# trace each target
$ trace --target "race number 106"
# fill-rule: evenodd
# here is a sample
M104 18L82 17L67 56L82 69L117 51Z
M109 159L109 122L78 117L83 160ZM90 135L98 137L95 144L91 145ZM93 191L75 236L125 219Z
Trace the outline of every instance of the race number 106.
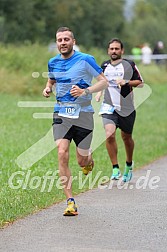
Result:
M73 107L66 107L66 113L69 114L74 114L75 112L75 108Z

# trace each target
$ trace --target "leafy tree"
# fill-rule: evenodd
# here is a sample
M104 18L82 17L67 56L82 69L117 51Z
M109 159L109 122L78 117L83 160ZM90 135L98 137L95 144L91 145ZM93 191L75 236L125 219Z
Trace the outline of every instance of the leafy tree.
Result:
M167 33L165 32L164 31L164 27L167 27L167 21L166 17L167 11L167 4L166 0L158 0L160 1L152 0L137 0L135 5L134 12L134 16L132 20L128 23L126 24L126 28L124 32L126 32L127 36L128 49L132 48L134 46L148 42L152 48L153 48L155 44L158 40L162 40L166 45L167 43Z
M100 47L105 46L108 41L111 37L120 35L124 27L123 8L124 0L114 1L116 0L91 0L87 1L83 0L43 0L31 0L27 1L17 0L1 0L0 5L0 27L1 41L14 43L28 40L32 42L38 41L46 43L52 38L54 39L55 30L60 26L69 26L74 32L78 40L78 44L82 44L87 47L95 46Z

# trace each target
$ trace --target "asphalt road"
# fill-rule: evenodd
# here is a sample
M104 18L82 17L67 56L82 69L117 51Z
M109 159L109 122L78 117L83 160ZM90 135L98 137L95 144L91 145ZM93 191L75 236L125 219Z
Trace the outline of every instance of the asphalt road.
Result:
M75 198L79 207L79 215L75 217L64 217L62 214L65 207L65 202L62 202L18 221L0 231L0 251L7 252L53 252L51 251L60 252L76 252L88 252L131 251L138 252L146 251L167 252L167 157L164 157L139 170L135 171L132 181L128 186L128 188L124 187L120 184L114 183L115 184L108 183L102 186L103 188L94 189L79 195Z

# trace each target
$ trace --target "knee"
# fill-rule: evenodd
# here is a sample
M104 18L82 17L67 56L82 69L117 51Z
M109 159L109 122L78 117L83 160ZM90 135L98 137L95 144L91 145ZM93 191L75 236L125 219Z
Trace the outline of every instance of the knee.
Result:
M66 162L68 161L68 157L69 155L67 150L63 149L59 148L61 149L58 149L58 155L59 161Z
M127 135L123 134L122 136L122 140L126 143L131 143L133 140L131 134L125 134Z
M115 135L113 134L109 136L108 137L106 140L108 144L109 142L109 144L115 142Z

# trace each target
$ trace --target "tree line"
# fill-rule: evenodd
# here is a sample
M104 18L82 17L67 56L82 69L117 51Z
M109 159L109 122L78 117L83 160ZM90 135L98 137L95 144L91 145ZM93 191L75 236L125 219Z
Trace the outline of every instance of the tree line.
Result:
M114 37L118 37L123 40L128 51L134 46L147 42L153 47L157 40L161 40L167 45L167 34L164 29L166 29L167 25L166 12L167 14L167 4L166 0L136 0L133 8L130 8L127 13L131 18L129 19L125 16L124 9L126 0L86 0L30 0L26 1L22 0L0 0L0 42L5 43L13 43L17 44L22 43L33 43L37 42L45 44L55 40L55 32L59 26L68 26L73 30L77 40L77 44L82 45L87 48L93 47L106 48L108 41Z

